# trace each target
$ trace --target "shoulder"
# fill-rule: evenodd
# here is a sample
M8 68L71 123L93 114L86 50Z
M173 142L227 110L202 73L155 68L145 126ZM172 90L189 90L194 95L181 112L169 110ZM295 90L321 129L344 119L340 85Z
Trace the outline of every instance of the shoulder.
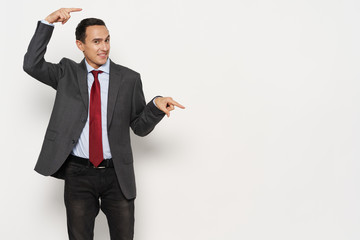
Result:
M60 62L62 62L74 65L79 65L83 62L78 63L71 59L64 57L63 57Z
M76 62L68 58L65 58L65 57L60 60L59 65L61 69L61 75L62 77L72 75L70 76L77 74L77 72L82 70L86 70L86 67L84 62L83 61L79 63Z
M122 65L117 64L111 61L110 62L110 72L113 71L115 71L121 73L121 75L131 78L140 78L140 74L137 72L129 68Z
M66 57L62 58L60 61L60 65L61 64L65 66L73 67L77 67L81 66L81 63L77 63L74 61L68 58L64 58Z
M76 70L80 68L81 69L86 69L86 66L84 60L78 63L73 60L65 57L60 60L60 64L66 69L69 69Z

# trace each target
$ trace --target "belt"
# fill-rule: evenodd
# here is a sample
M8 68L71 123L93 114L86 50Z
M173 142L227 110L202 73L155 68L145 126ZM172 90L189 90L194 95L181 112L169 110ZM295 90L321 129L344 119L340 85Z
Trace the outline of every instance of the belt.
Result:
M96 167L88 160L90 159L83 158L76 156L70 154L67 161L77 163L83 165L87 167L98 168L112 168L114 167L112 159L105 159Z

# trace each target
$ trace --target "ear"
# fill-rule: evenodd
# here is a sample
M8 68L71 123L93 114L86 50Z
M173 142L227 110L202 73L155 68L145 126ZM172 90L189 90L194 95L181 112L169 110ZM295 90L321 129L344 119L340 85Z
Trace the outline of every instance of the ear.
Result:
M76 40L76 44L79 50L83 52L84 52L85 47L84 49L84 43L82 41L78 40Z

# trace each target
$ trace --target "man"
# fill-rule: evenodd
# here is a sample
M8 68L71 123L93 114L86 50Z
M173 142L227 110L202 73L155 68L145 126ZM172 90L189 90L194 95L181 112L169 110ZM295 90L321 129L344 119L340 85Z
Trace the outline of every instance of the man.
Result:
M80 8L62 8L52 13L39 23L24 58L24 70L31 76L55 89L57 93L53 109L41 151L36 165L35 170L41 174L65 179L64 199L66 208L69 239L74 240L88 240L93 239L94 222L100 208L105 214L108 220L111 239L122 240L133 239L134 217L134 201L136 194L132 152L130 144L129 126L138 136L144 136L150 133L166 113L168 117L175 106L185 108L171 98L156 97L146 105L142 89L140 75L134 71L114 63L109 59L110 41L109 31L102 20L93 18L83 19L76 28L76 45L84 54L84 60L79 64L65 57L57 64L46 62L44 56L54 28L53 24L59 22L64 24L70 19L70 13L80 11Z

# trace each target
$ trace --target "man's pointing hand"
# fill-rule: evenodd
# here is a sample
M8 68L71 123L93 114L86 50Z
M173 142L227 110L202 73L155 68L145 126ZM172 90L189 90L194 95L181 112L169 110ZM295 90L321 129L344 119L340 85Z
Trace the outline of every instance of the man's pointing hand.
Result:
M164 112L167 116L168 117L170 117L170 111L174 110L176 106L182 109L185 109L185 107L175 101L170 97L157 97L155 100L155 101L157 108Z
M82 8L62 8L52 13L44 19L48 22L51 23L62 22L62 24L64 24L69 20L71 16L70 15L71 12L77 12L82 10Z

